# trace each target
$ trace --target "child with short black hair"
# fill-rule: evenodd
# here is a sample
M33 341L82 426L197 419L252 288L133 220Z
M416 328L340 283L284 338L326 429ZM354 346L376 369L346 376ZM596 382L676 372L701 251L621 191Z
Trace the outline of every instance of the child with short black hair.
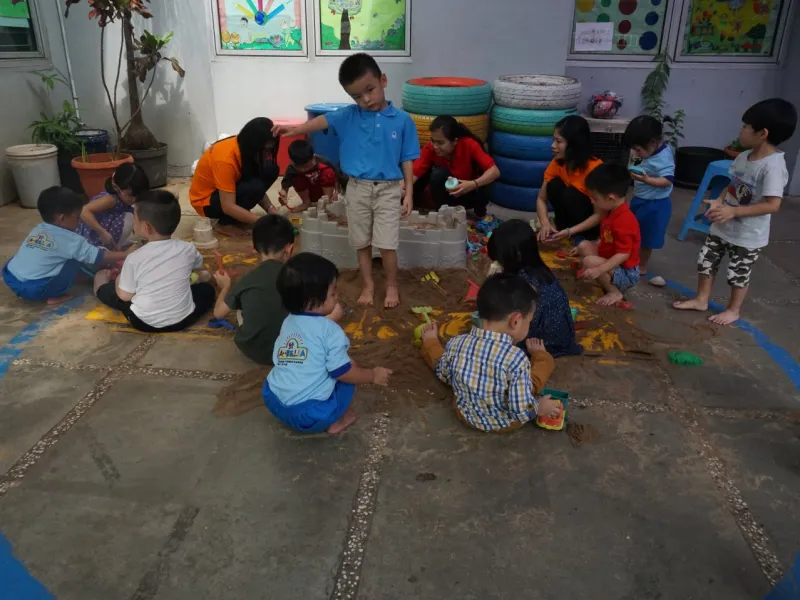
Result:
M624 299L623 293L639 281L639 259L641 239L639 224L625 200L631 181L629 173L625 166L611 163L604 163L593 170L586 178L586 186L602 216L600 222L600 239L596 242L585 240L577 247L582 257L583 278L594 280L600 285L605 293L597 301L598 305L613 306Z
M110 252L92 245L75 231L79 227L81 211L84 205L84 197L64 187L54 186L42 191L37 201L37 206L43 222L35 226L17 252L2 268L2 277L7 286L20 298L33 301L45 301L51 305L67 300L67 293L74 283L79 272L84 265L96 266L112 264L125 259L127 252Z
M307 140L295 140L288 146L288 153L291 163L287 169L282 180L279 198L281 204L286 205L288 191L293 187L301 199L301 204L297 206L288 208L292 212L301 212L305 210L313 203L317 203L321 197L326 196L331 203L337 199L337 190L338 176L335 167L326 158L316 155L312 146Z
M349 178L345 192L350 246L356 249L363 282L363 290L358 300L359 305L372 305L374 301L374 281L372 275L373 246L380 250L386 281L384 308L395 308L400 302L397 284L400 220L411 213L413 202L413 161L421 155L415 123L407 113L395 107L385 96L387 78L373 57L364 53L355 53L344 60L339 71L339 83L357 103L317 117L297 127L276 126L273 131L288 136L304 135L329 128L339 138L341 170Z
M746 150L738 155L729 169L731 183L719 198L704 201L710 206L705 215L712 223L709 233L698 257L698 290L695 299L673 303L675 309L707 311L714 278L724 255L728 256L727 282L731 288L731 297L725 311L708 318L714 324L727 325L739 320L741 307L748 292L752 269L762 250L769 242L771 215L779 210L789 177L784 154L776 146L790 139L796 130L798 117L796 106L785 100L777 98L759 102L748 109L742 117L743 125L738 139Z
M150 333L180 331L192 325L214 305L215 291L210 283L202 282L191 285L190 278L193 270L202 268L203 258L192 243L170 238L180 222L181 212L177 198L169 191L155 190L140 195L134 206L134 232L148 242L128 256L116 280L112 281L111 271L106 270L98 272L95 277L95 294L102 303L121 312L135 329Z
M560 416L562 404L548 396L537 398L554 369L554 361L539 339L526 339L536 308L536 291L522 278L507 272L490 276L481 287L476 300L482 327L474 327L469 333L453 337L443 349L438 337L438 324L434 322L425 326L422 331L422 355L441 381L451 386L455 395L455 407L457 415L467 426L486 432L503 432L517 429L540 415L553 418ZM524 340L531 359L516 345Z
M343 431L357 419L357 414L350 408L356 385L372 383L386 386L392 372L384 367L364 368L359 366L348 356L349 340L337 321L342 317L342 309L338 302L339 271L333 263L323 257L308 252L298 254L288 260L278 274L277 285L284 307L290 314L283 322L273 353L274 367L265 381L262 393L266 405L275 417L288 426L303 433L319 433L325 431L333 435Z
M271 365L273 360L273 349L284 319L288 314L283 306L281 297L276 287L279 272L293 252L295 240L294 226L284 216L268 215L260 218L253 227L253 246L260 256L261 263L257 268L245 275L233 286L229 274L217 272L214 276L220 289L214 312L214 318L224 319L234 310L240 311L239 326L233 339L241 352L251 360L262 365Z
M624 135L624 142L641 162L628 170L634 181L634 196L630 203L630 208L639 223L641 236L640 277L646 277L648 272L648 264L653 251L664 247L666 233L672 213L671 196L675 171L675 162L672 150L663 140L663 122L649 115L642 115L633 119L629 124ZM662 277L657 276L647 279L651 284L660 287L666 286L666 282Z

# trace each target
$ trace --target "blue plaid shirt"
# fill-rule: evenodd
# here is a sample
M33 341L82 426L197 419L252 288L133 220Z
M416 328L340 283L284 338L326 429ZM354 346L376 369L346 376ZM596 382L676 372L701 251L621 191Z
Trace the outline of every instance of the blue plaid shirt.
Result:
M494 431L525 423L536 418L538 403L534 393L530 362L524 351L514 345L511 336L474 327L470 332L453 338L448 342L435 370L436 376L445 383L451 386L455 394L457 410L468 423L477 429L485 431Z

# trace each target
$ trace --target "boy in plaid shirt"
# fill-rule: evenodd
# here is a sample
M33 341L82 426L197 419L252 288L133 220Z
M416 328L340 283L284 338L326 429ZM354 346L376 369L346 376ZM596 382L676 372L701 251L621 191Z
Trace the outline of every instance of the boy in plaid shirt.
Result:
M422 355L439 379L453 388L457 415L465 424L482 431L493 432L513 431L540 415L552 418L558 417L562 409L561 403L547 396L536 398L554 369L554 361L540 340L526 338L536 307L537 292L517 275L501 273L488 278L479 291L477 305L482 327L475 327L468 333L452 338L443 349L438 337L438 324L432 323L422 329ZM524 340L531 359L516 345Z

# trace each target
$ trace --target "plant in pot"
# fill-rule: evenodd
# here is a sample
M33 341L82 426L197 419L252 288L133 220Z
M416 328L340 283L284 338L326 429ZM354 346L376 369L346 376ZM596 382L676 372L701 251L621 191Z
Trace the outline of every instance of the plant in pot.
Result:
M102 183L119 164L135 160L146 171L152 187L164 186L167 181L167 145L158 141L143 121L142 106L149 94L155 77L155 69L161 61L168 61L179 76L183 77L185 72L176 58L164 56L162 52L174 35L171 31L159 37L146 30L137 38L132 21L134 16L149 20L153 16L145 7L151 0L89 0L89 19L97 19L101 31L100 40L100 71L102 84L111 110L117 142L117 152L104 155L90 155L74 161L86 189L87 183L99 193ZM121 23L120 45L112 93L105 74L106 30L108 24ZM129 119L124 123L120 116L117 98L120 78L123 72L123 64L128 86ZM78 4L82 0L66 0L66 17L72 4ZM139 83L147 83L144 93L140 96ZM90 189L85 190L91 196Z
M724 149L725 154L731 159L735 159L740 153L744 151L744 148L741 144L738 137L730 142Z

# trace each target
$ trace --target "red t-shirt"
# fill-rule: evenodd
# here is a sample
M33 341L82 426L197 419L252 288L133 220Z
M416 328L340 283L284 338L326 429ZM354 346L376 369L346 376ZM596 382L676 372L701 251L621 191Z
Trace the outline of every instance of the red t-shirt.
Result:
M317 164L307 172L301 172L295 171L290 178L291 185L297 192L308 191L311 202L317 202L324 193L323 188L332 188L336 186L337 182L337 175L335 169L326 163L317 160Z
M462 137L457 142L452 157L449 161L444 157L437 156L432 143L428 142L422 150L420 157L413 162L413 175L418 178L426 174L432 167L437 166L448 169L452 177L468 181L479 177L495 164L494 160L484 151L480 144L470 137Z
M599 256L607 260L618 254L629 254L629 258L620 265L627 269L633 268L640 265L640 253L641 235L638 221L626 202L611 212L601 220L598 250Z

